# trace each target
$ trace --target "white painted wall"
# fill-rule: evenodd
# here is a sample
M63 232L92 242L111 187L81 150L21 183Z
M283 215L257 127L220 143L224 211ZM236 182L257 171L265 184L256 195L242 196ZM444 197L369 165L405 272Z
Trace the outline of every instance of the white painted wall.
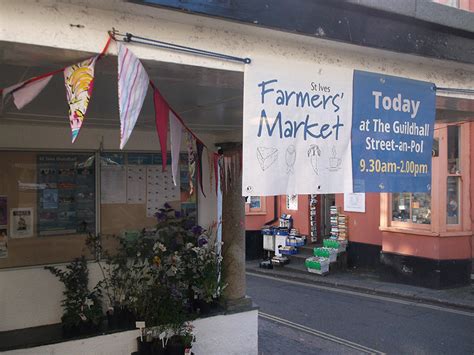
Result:
M49 324L61 323L62 310L60 304L62 298L63 286L59 280L47 270L42 267L23 267L25 268L4 269L0 271L0 331L12 330ZM97 263L89 263L89 270L90 288L94 287L100 279L100 271Z
M98 52L102 47L106 38L106 31L114 27L122 31L170 42L245 57L266 55L287 60L290 68L295 61L311 61L316 66L320 64L330 64L341 67L379 72L434 82L437 86L474 88L474 66L452 62L431 59L344 44L311 37L287 33L177 12L131 3L124 0L77 0L71 1L61 0L39 0L34 2L26 0L0 1L0 40L93 52ZM164 50L148 46L133 45L133 51L139 58L231 70L244 71L245 66L241 64ZM70 24L81 24L83 28L71 27Z
M257 354L258 348L258 311L254 310L235 314L217 316L197 320L193 322L196 339L192 351L197 355L248 355ZM64 354L85 355L127 355L137 350L136 339L139 335L138 330L118 333L75 341L71 341L45 346L4 352L5 355L60 355Z

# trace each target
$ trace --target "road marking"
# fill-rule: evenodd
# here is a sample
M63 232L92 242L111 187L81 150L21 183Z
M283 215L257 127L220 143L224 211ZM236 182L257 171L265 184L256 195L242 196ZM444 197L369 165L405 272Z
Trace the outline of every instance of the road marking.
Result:
M462 315L470 317L474 317L474 312L465 311L449 308L434 305L430 304L411 301L385 296L374 295L361 292L354 291L333 287L317 285L308 283L284 279L277 277L249 272L246 272L247 275L263 278L286 283L329 291L339 293L353 295L373 299L391 302L400 304L413 306L435 310L450 313Z
M365 353L372 354L386 354L376 350L333 335L296 323L290 321L276 316L259 311L259 315L261 318L269 320L307 333L330 341L336 343L352 348Z

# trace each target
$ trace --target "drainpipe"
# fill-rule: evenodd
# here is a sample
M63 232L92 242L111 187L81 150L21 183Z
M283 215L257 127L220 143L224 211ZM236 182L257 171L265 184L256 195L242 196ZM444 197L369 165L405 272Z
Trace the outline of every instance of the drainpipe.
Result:
M274 216L272 220L265 222L265 225L271 225L278 220L278 207L277 198L279 198L279 196L274 196Z

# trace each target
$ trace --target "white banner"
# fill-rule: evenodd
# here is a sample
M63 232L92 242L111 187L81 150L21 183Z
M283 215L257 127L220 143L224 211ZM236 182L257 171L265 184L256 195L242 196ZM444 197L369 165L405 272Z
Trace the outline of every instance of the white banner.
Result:
M243 195L262 196L352 192L351 132L352 116L352 93L353 71L337 67L323 66L316 63L288 61L280 61L258 57L252 59L252 63L246 66L244 82L243 168Z

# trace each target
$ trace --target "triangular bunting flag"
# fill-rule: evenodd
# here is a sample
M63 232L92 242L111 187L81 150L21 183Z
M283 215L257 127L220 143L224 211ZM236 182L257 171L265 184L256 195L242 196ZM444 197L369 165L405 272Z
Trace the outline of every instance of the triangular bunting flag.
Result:
M197 140L196 139L197 155L197 161L198 175L197 177L199 181L199 185L200 185L203 196L206 197L206 196L204 193L202 179L202 158L204 146L203 143Z
M69 108L69 118L72 135L72 143L74 143L77 138L85 117L92 91L94 82L94 69L96 61L98 57L96 56L76 64L65 68L64 73L64 77Z
M214 174L213 160L212 153L208 151L208 155L207 153L209 172L210 177L209 180L209 191L212 191Z
M43 77L32 78L28 80L9 87L3 90L3 99L5 99L9 94L13 96L14 103L18 110L20 110L32 101L46 86L50 81L53 75L54 74L50 74Z
M196 154L194 148L194 139L192 135L188 132L186 132L186 140L188 156L188 160L189 190L189 195L192 195L194 191L194 181L193 183L195 173L196 161Z
M121 130L120 139L120 149L123 149L131 134L138 118L140 112L146 95L149 82L149 78L143 66L139 60L130 50L117 41L118 51L118 86L119 106Z
M177 180L179 164L180 152L182 136L182 125L178 118L174 114L172 111L169 111L170 138L171 152L171 158L172 172L173 182L176 187L177 185Z
M154 86L154 96L155 120L156 128L160 143L162 159L162 170L166 172L167 160L167 143L168 125L170 114L170 110L169 106L160 93Z

